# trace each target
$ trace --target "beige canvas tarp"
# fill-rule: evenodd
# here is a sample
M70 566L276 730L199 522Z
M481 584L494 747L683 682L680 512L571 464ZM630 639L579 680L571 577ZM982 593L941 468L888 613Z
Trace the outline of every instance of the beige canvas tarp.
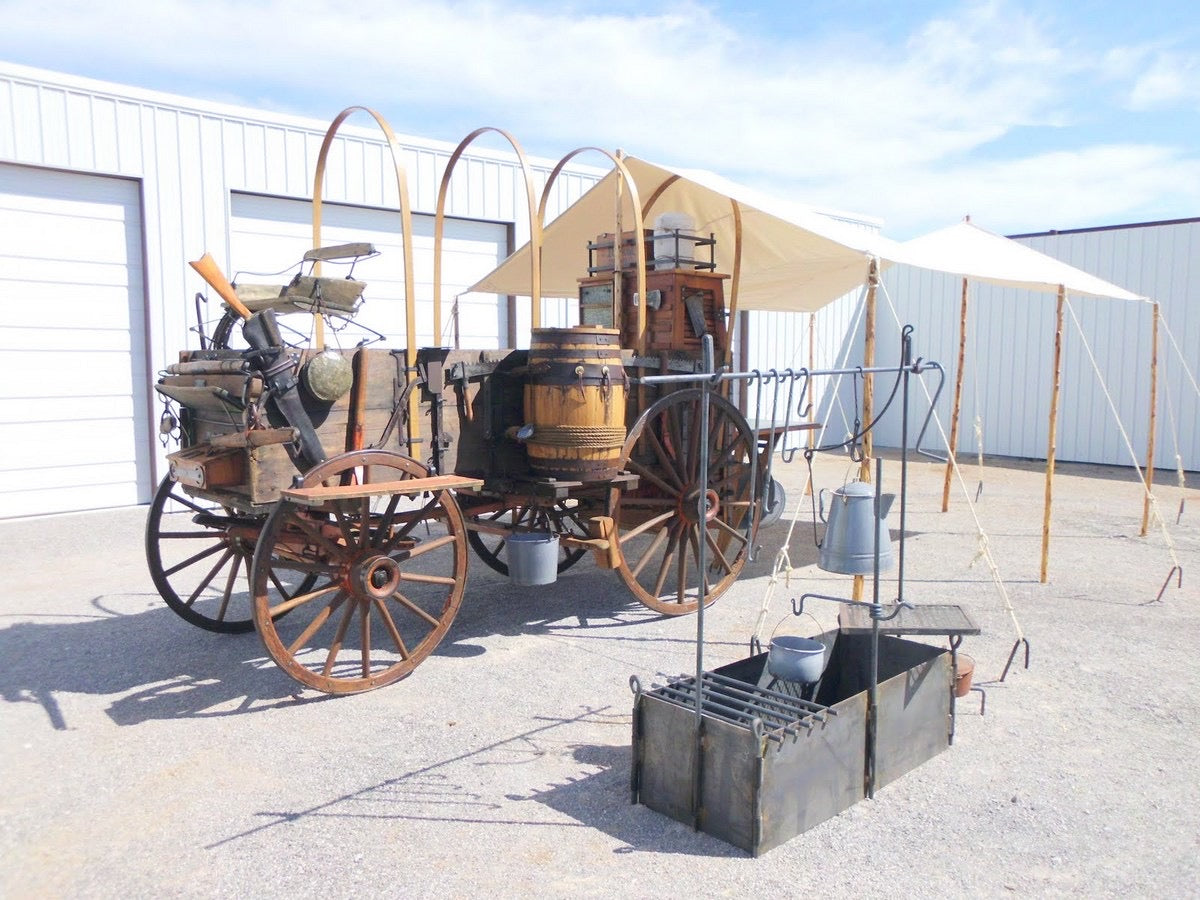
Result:
M653 205L645 212L646 228L664 211L690 215L698 235L716 237L716 271L732 275L739 217L743 242L737 308L745 310L814 311L865 283L870 259L888 259L895 244L869 228L847 224L704 171L673 168L626 156L623 161L632 175L642 204L654 197ZM578 278L588 270L587 244L600 233L615 231L616 174L614 170L545 228L542 249L542 296L569 297L578 295ZM470 289L482 292L522 295L530 294L528 244ZM633 229L632 207L626 202L622 229ZM706 259L706 247L699 252Z
M623 160L634 180L641 204L654 201L643 213L647 228L661 212L678 212L691 216L697 235L714 235L716 271L732 274L739 221L742 241L738 309L813 312L865 283L869 260L876 258L882 268L898 263L1007 286L1052 292L1063 286L1069 294L1118 299L1144 299L1124 289L1017 242L964 221L900 244L867 227L843 222L706 171L671 167L627 156ZM615 230L616 174L613 170L545 228L542 247L542 295L548 297L578 296L578 278L587 272L587 244L602 232ZM529 245L525 245L472 287L473 291L520 295L530 294ZM626 199L622 228L633 228L632 208Z
M967 279L1044 292L1056 292L1061 285L1069 294L1127 300L1145 299L1122 288L1013 240L990 232L968 221L963 221L889 248L892 261L926 269L958 275Z

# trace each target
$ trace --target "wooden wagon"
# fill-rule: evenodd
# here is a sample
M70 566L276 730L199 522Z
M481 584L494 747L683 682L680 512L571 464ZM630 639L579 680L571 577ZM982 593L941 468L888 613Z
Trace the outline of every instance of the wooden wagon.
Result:
M321 276L319 264L374 252L366 245L315 248L292 283L276 293L233 287L207 257L194 265L227 303L220 325L164 372L157 386L181 441L148 513L146 544L150 574L168 606L193 625L222 633L257 630L271 659L301 683L325 692L356 692L389 684L409 674L442 640L463 603L471 549L491 568L507 575L516 535L549 535L556 540L559 573L590 555L646 606L668 616L688 613L719 597L736 580L746 561L771 487L761 470L781 430L752 428L729 396L705 392L706 429L701 428L701 389L647 376L698 373L705 335L723 355L729 340L721 276L699 250L711 239L683 233L689 252L645 270L654 235L639 231L598 233L580 275L580 327L533 330L529 350L330 348L285 341L277 321L289 312L312 316L314 321L353 317L363 283Z

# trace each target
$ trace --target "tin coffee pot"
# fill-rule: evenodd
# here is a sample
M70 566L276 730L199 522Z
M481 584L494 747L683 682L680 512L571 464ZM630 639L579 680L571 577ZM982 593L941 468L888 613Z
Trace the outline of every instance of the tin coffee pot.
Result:
M819 517L827 526L825 536L820 546L818 565L822 570L849 575L869 575L874 573L875 540L879 541L880 569L889 569L893 564L891 541L886 522L886 517L895 499L895 494L880 494L878 518L875 509L875 490L873 484L857 481L851 482L836 490L822 489L819 493ZM831 495L827 519L825 512L826 494Z

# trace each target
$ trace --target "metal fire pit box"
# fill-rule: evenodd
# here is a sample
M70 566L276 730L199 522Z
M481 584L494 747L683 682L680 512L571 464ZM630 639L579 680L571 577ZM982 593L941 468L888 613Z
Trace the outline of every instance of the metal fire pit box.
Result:
M765 652L704 673L700 752L697 761L695 677L683 677L651 690L634 690L632 800L758 856L868 797L871 757L868 706L870 679L871 636L829 632L817 637L827 646L829 661L820 682L806 686L775 680L767 670ZM950 746L952 667L949 650L884 635L879 637L877 704L874 741L874 788L882 787Z

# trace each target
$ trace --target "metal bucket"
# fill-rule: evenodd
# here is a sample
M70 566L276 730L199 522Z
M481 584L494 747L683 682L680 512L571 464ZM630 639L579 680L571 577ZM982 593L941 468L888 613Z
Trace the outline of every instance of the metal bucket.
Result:
M534 586L554 583L557 579L559 548L559 540L557 535L547 532L514 532L506 539L507 560L510 580L516 584L524 586Z
M824 670L826 660L825 645L820 641L803 637L786 635L771 639L767 662L768 671L774 677L787 681L811 684L819 680Z

